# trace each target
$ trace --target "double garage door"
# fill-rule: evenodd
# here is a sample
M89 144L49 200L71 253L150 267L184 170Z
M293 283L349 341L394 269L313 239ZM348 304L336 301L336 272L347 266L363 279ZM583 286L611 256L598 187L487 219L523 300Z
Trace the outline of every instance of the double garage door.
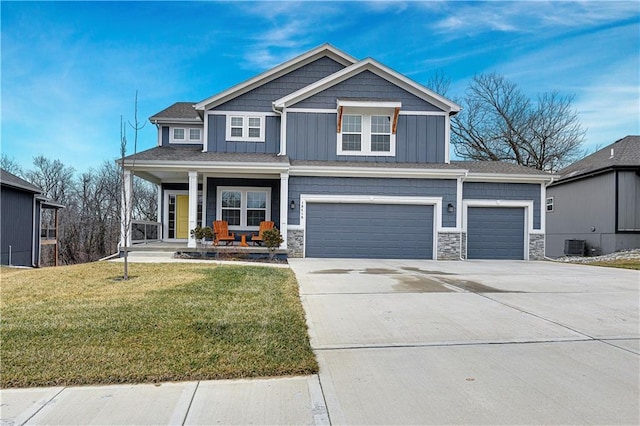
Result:
M469 207L467 211L467 259L524 259L525 213L525 208L485 207Z
M308 203L306 207L305 257L342 258L378 258L433 259L433 225L434 207L430 205L408 205L341 203Z

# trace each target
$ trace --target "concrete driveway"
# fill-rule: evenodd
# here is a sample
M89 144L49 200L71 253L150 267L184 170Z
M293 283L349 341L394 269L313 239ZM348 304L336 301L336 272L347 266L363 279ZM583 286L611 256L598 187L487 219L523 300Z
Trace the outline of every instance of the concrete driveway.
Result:
M335 424L640 424L640 323L640 272L579 265L515 261L473 261L459 262L310 259L290 259L290 264L300 283L301 296L310 327L311 342L320 362L320 380L331 423Z

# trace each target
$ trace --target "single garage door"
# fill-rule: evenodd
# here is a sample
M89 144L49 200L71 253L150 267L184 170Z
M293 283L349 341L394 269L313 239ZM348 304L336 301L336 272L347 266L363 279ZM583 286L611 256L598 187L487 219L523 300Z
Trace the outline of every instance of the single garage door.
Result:
M524 208L480 207L468 208L467 223L467 259L524 259L524 219L525 215Z
M305 256L310 257L365 258L382 258L431 259L433 247L433 206L419 205L310 203L306 205L306 227Z

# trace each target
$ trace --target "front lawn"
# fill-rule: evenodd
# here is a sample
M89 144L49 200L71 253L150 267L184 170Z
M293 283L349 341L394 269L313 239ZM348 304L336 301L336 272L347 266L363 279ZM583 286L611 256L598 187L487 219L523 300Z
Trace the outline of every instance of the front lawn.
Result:
M621 268L627 269L640 270L640 260L636 259L619 259L617 260L599 261L588 263L589 265L610 267Z
M129 281L117 281L122 274L122 264L101 262L89 264L31 270L1 268L0 304L1 312L0 335L1 387L10 387L149 382L308 374L317 372L317 364L309 344L305 320L294 275L290 270L264 267L224 266L181 264L131 264Z

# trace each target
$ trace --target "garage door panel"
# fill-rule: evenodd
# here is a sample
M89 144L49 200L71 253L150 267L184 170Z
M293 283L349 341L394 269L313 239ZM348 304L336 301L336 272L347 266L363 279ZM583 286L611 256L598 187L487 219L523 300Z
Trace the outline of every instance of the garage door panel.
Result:
M431 259L433 240L433 206L415 205L363 204L308 203L306 209L306 222L305 255L309 257L379 258L414 258Z
M524 244L525 208L485 207L470 207L467 211L467 258L472 259L524 259Z

